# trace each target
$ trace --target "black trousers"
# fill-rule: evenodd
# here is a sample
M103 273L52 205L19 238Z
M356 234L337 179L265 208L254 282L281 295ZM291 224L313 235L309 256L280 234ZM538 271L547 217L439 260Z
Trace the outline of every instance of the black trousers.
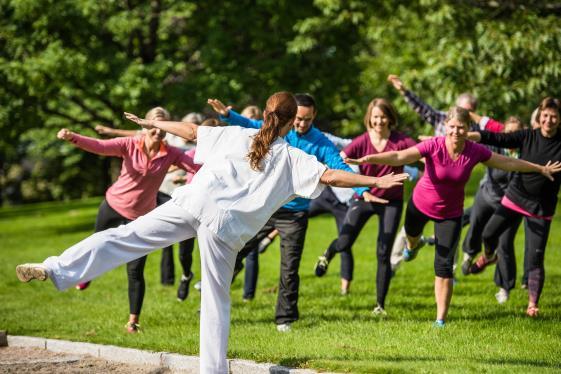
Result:
M321 214L330 213L335 217L338 235L340 235L343 227L347 211L349 206L339 201L330 187L326 187L319 197L311 201L311 203L308 211L310 219ZM341 258L340 273L340 277L350 281L353 279L354 267L354 258L351 250L340 252Z
M498 246L498 237L506 230L511 229L514 224L524 218L525 238L525 246L527 259L528 281L528 289L530 300L536 303L538 303L542 291L545 278L544 257L551 224L551 221L543 219L525 216L501 205L495 212L489 221L483 233L483 240L486 252L493 252ZM503 259L499 258L499 265L503 284L497 283L497 278L494 279L498 286L509 289L508 287L503 287L504 283L507 286L514 283L516 275L516 269L514 253L503 253Z
M336 222L338 233L340 233L345 217L348 206L338 200L330 187L326 187L319 197L311 201L308 211L309 218L326 213L330 213L334 215ZM243 298L252 298L255 294L258 279L259 263L259 255L257 247L247 255L245 262L244 291ZM352 280L354 265L354 260L351 251L346 251L341 253L341 278Z
M262 239L275 228L279 231L281 256L281 262L280 277L275 317L276 323L279 324L292 322L298 320L299 316L298 305L299 281L299 267L304 246L306 232L308 224L308 211L294 211L282 208L275 212L265 225L254 238L250 239L239 253L237 258L237 262L241 262L251 251L255 250Z
M144 269L146 262L147 256L143 256L133 261L129 262L126 266L128 282L128 291L130 314L140 314L143 302L145 291ZM114 210L104 199L100 205L95 225L95 232L97 232L129 223L132 221L124 217Z
M372 203L357 199L353 199L347 211L345 219L339 237L331 243L328 252L350 252L353 245L365 224L372 215L378 215L379 219L379 225L376 250L377 258L377 272L376 277L377 303L384 308L385 300L389 289L391 277L391 265L390 261L392 248L399 225L403 207L403 200L397 200L391 201L387 204Z
M453 269L456 246L460 237L462 225L462 216L448 219L434 219L427 216L416 207L411 198L406 208L405 225L405 231L407 235L414 237L421 235L424 227L430 219L434 222L435 242L435 252L434 267L435 275L442 278L453 278Z
M499 260L496 267L494 276L495 282L499 287L509 290L515 287L516 271L516 266L514 242L515 237L521 222L521 216L512 217L509 225L498 237L497 245L496 249L499 256ZM463 251L474 258L481 250L483 242L483 233L486 226L497 209L501 207L501 203L492 203L490 198L486 197L485 191L480 189L476 195L470 218L470 226L463 243Z
M173 246L170 246L163 249L160 265L161 281L162 284L173 285L175 281L175 268L173 254ZM186 240L179 243L179 258L184 275L188 277L191 272L192 262L192 255L194 248L195 237L190 239ZM158 192L157 197L157 205L159 206L171 200L171 196L161 192Z

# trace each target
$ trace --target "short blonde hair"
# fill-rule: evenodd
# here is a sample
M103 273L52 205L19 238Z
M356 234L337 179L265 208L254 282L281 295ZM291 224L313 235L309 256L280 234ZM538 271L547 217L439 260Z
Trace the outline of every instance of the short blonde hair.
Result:
M461 107L457 106L452 106L447 113L445 122L449 122L450 120L455 119L467 127L469 127L471 120L470 114L469 111Z
M145 116L145 119L149 120L153 120L157 118L161 118L164 120L170 120L171 117L169 112L163 108L161 107L154 107L147 112Z

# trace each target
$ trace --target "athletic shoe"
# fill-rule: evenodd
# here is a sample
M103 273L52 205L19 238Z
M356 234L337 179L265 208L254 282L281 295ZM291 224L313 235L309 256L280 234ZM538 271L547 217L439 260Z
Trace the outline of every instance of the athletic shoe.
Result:
M183 301L188 297L189 291L189 287L190 283L193 278L193 274L191 271L188 277L187 277L183 274L181 278L179 286L177 292L177 297L178 301Z
M372 314L376 316L386 317L387 316L387 312L379 305L378 305L373 309Z
M406 263L415 259L419 251L426 243L425 237L421 237L416 247L417 248L411 249L407 248L407 246L404 247L403 252L403 259Z
M472 274L476 274L480 273L488 266L496 263L498 259L498 257L495 253L491 258L487 258L484 253L483 255L482 255L478 258L476 262L471 265L469 271Z
M140 324L138 323L132 322L130 321L124 326L127 331L127 332L132 334L141 332L140 328Z
M252 301L254 299L254 295L250 295L246 296L243 296L242 300L244 303L248 303Z
M436 241L434 235L430 236L426 238L426 243L431 246L434 246Z
M278 332L284 332L282 333L290 332L291 330L291 323L287 322L288 323L278 324L276 327Z
M348 296L350 294L350 290L348 289L343 289L343 287L340 291L340 294L343 296Z
M495 295L495 297L497 301L499 304L503 304L507 302L509 298L509 291L503 288L500 288L498 292Z
M274 241L267 236L259 242L258 246L258 250L259 254L261 254L265 252L270 244Z
M433 323L433 327L436 328L444 328L445 326L446 325L444 320L437 320Z
M80 283L74 287L77 288L75 289L82 291L88 288L89 287L91 282L89 281L87 282Z
M526 283L522 283L521 286L522 289L527 290L528 288L528 284Z
M470 274L470 269L472 265L473 261L473 257L470 255L466 253L464 253L464 255L461 267L463 275L467 276L468 275Z
M200 292L201 290L201 281L197 281L194 285L194 288L198 291Z
M329 261L326 256L323 255L318 257L318 260L315 265L314 271L316 276L318 277L322 277L327 271L329 263Z
M37 263L27 263L25 264L21 264L16 267L16 274L18 278L21 282L28 282L34 279L41 281L45 281L49 278L48 274L47 269L43 264Z
M539 308L536 306L528 306L527 310L526 311L527 316L534 318L538 317L539 312Z

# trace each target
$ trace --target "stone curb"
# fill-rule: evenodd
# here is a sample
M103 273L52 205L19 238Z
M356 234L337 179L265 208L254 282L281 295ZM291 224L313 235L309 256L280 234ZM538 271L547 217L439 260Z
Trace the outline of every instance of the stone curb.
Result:
M60 353L85 354L110 361L129 364L145 364L167 368L173 371L179 371L183 373L199 373L199 358L195 356L188 356L165 352L153 352L115 346L111 346L99 344L76 342L62 340L33 337L7 335L8 346L40 348ZM271 364L254 362L249 360L229 359L230 374L316 374L316 371L304 369L297 369Z

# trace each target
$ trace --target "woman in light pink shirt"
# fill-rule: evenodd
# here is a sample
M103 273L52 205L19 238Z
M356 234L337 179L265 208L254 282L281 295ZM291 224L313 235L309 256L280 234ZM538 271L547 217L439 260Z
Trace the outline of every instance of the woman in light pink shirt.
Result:
M453 289L453 267L454 251L461 232L461 218L463 210L464 188L474 167L480 162L489 167L512 171L541 173L551 179L551 173L561 171L559 163L543 166L493 153L485 147L466 139L470 120L469 111L459 107L452 107L448 113L446 121L446 136L431 138L405 150L380 153L366 156L359 159L348 159L347 162L359 164L364 163L382 164L396 166L412 163L425 158L425 173L416 185L406 211L405 226L407 245L404 251L404 260L412 260L424 243L421 239L422 230L429 220L435 221L436 250L434 263L435 273L435 295L437 307L435 327L444 327Z
M119 157L123 159L120 174L117 180L106 192L105 198L100 206L96 220L95 233L130 222L154 209L156 205L156 198L158 190L170 166L174 165L189 172L195 172L201 167L193 163L194 151L186 153L181 149L166 145L163 141L166 133L160 129L154 128L149 130L145 130L138 136L117 138L106 140L101 140L80 135L63 128L57 134L59 139L67 140L79 148L98 155ZM130 314L129 321L126 326L128 332L138 332L139 316L142 306L145 290L144 271L146 256L127 263L128 287ZM146 115L146 119L153 120L169 120L169 114L165 109L158 107L150 110ZM84 289L90 284L87 282L78 284L77 289Z

